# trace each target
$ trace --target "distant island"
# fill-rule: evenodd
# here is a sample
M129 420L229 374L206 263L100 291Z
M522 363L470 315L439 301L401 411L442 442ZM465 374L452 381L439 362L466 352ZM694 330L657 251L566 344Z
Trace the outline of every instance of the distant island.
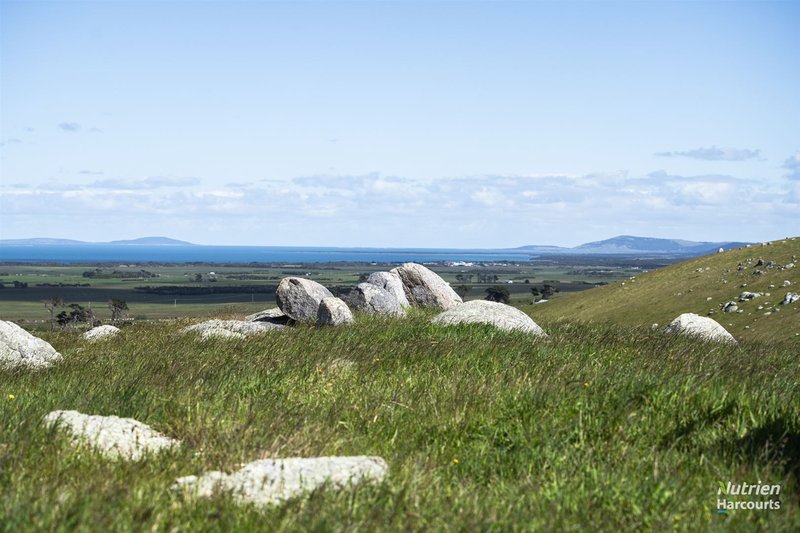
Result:
M565 247L533 245L520 247L516 249L545 254L571 254L590 255L594 254L611 255L658 255L681 256L696 256L708 254L722 248L727 250L744 246L750 243L733 241L715 242L699 242L675 239L652 238L623 235L604 240L586 243L570 248Z
M192 243L160 236L152 236L126 240L116 240L108 242L89 242L69 239L47 238L13 239L6 239L0 240L0 245L123 245L170 246L197 246Z

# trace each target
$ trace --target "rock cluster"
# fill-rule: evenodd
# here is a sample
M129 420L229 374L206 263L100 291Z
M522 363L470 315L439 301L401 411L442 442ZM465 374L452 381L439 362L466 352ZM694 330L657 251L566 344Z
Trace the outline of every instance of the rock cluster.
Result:
M787 305L800 301L800 294L789 292L788 291L781 303L783 305Z

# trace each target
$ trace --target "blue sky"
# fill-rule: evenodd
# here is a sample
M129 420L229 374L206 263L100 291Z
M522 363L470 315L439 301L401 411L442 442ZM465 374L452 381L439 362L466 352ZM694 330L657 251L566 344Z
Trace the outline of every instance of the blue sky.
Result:
M546 244L570 245L625 234L705 240L768 240L800 232L800 2L285 2L0 2L0 11L0 238L57 237L99 241L159 234L205 244L488 247Z

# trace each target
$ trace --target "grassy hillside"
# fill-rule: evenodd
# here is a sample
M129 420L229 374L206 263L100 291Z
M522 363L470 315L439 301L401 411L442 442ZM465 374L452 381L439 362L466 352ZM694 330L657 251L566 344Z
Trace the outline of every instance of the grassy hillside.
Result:
M582 292L563 296L546 303L526 308L537 321L550 322L560 320L591 322L609 322L624 326L649 326L656 322L660 328L682 313L691 312L716 319L738 339L751 340L766 340L791 339L800 334L800 303L779 305L788 291L800 292L800 237L706 256L663 268L620 282ZM741 313L723 313L720 305L735 299L744 291L765 293L762 297L746 302L737 302ZM775 267L755 266L760 257L766 262L774 261ZM783 270L779 267L795 262L796 268ZM781 311L767 313L777 306ZM763 275L753 274L756 269L761 270ZM784 281L789 281L791 285L784 288ZM738 270L740 263L745 268Z
M430 314L416 312L406 320L359 319L354 327L322 330L308 327L241 340L204 342L175 334L183 323L135 324L112 340L89 345L72 332L45 335L66 357L63 363L44 372L0 371L0 531L51 530L362 530L669 530L737 529L796 530L800 527L800 374L794 349L754 342L737 347L708 345L625 328L545 324L551 336L538 340L485 327L438 328L429 324ZM321 491L266 510L235 506L226 496L198 502L167 490L176 477L217 469L233 470L242 462L268 457L313 456L330 454L380 455L390 464L390 474L382 485L341 492ZM87 450L74 451L62 434L42 428L41 418L55 408L132 417L185 442L181 449L134 464L110 462ZM725 516L715 513L718 482L759 482L781 485L780 511L736 511Z

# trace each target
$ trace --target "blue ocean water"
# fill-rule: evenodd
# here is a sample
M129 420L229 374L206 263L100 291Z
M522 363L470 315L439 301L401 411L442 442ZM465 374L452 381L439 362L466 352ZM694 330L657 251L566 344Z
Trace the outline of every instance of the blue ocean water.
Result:
M221 263L248 263L252 262L279 263L373 262L384 263L454 261L527 261L532 257L532 253L520 250L418 249L296 247L265 247L251 246L117 245L96 244L78 245L15 245L0 245L0 262L46 262L69 263L104 262L139 263L149 262L180 263L198 262Z

